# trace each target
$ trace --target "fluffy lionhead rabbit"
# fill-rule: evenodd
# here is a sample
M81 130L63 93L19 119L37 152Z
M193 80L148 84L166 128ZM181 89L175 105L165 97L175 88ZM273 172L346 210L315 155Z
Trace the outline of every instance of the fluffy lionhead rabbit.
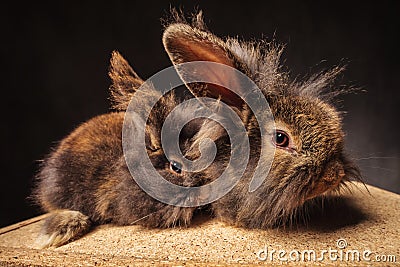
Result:
M231 224L252 228L266 228L287 222L299 208L317 197L339 189L347 180L361 178L358 169L345 155L343 141L344 137L340 115L330 102L330 94L323 93L340 69L336 68L331 71L317 75L303 82L292 82L286 73L281 70L279 60L282 49L274 45L261 43L249 43L230 38L223 40L209 32L205 27L200 12L190 24L174 12L174 20L166 26L163 37L164 46L173 64L195 61L212 61L233 67L245 74L259 87L269 104L275 120L276 130L266 143L277 147L269 175L253 193L249 191L249 183L256 165L260 158L261 142L260 127L252 112L240 97L225 88L211 84L186 84L194 97L208 97L219 99L233 108L241 119L247 130L251 149L249 163L243 176L234 188L222 198L210 204L212 212L220 219ZM92 225L110 223L121 225L138 224L151 227L169 227L177 225L188 225L197 207L180 207L164 204L147 195L135 182L127 168L122 148L122 128L125 111L131 98L143 83L119 53L114 52L111 59L110 76L113 82L111 88L115 108L119 111L96 117L81 125L62 141L44 162L39 174L35 197L44 210L51 213L46 220L40 240L42 246L59 246L87 232ZM172 93L161 97L148 120L145 133L147 152L154 166L165 179L182 186L200 186L216 179L229 160L229 139L222 126L207 119L194 119L182 129L179 140L182 154L194 160L199 155L198 147L200 139L209 138L214 141L218 149L216 159L207 169L197 173L184 172L180 162L168 161L161 145L160 133L163 122L172 109L188 97ZM199 70L203 75L222 80L242 91L246 91L234 77L205 70ZM143 98L144 102L160 97L156 92ZM182 117L192 113L191 106L186 106L181 113ZM185 74L180 75L185 81Z
M132 96L140 86L144 83L131 68L126 60L117 52L113 52L109 74L112 80L112 95L115 112L98 116L84 123L67 136L43 162L41 169L37 176L38 183L33 196L44 210L51 213L46 220L41 234L37 240L37 245L43 247L61 245L87 232L92 225L111 223L119 225L141 224L150 227L172 227L176 225L188 225L196 208L182 208L165 204L154 199L139 187L131 175L127 166L122 145L122 135L125 111ZM161 130L165 119L177 105L187 98L185 91L176 96L175 91L162 95L151 88L140 100L146 104L157 102L148 118L145 130L145 147L154 168L167 180L175 184L188 187L199 186L207 183L206 174L192 174L183 172L180 162L168 161L161 145ZM224 134L205 130L215 122L205 119L193 119L180 131L180 148L185 157L194 159L199 157L198 142L207 137L217 143ZM186 105L174 116L178 121L195 112L195 106ZM215 161L213 170L222 169L226 151L217 152Z

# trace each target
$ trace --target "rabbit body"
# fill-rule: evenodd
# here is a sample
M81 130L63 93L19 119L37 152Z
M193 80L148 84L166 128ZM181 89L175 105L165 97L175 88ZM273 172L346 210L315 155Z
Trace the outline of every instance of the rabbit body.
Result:
M38 181L34 194L35 199L44 210L51 213L46 220L37 245L41 247L58 246L80 236L89 231L92 225L110 223L121 225L139 224L149 227L171 227L177 225L189 225L195 208L183 208L165 204L151 197L140 188L131 175L127 166L122 147L122 131L125 112L114 112L98 116L84 123L67 136L44 161L41 169L37 176ZM145 135L146 139L146 149L152 163L162 176L169 181L182 186L198 186L204 181L199 177L187 174L176 174L170 167L170 163L162 152L160 130L166 117L177 104L182 101L173 92L163 97L157 104L149 117ZM133 71L126 61L118 52L114 52L111 61L110 75L113 81L114 94L118 93L118 87L126 90L121 97L126 97L125 93L134 92L143 82ZM207 136L209 132L200 129L205 120L192 120L182 130L182 151L189 151L195 139L195 135L203 132L203 136ZM193 113L192 107L187 106L177 116L186 116ZM143 101L148 101L159 96L155 91L153 95L149 95ZM192 149L190 155L196 158L197 149Z
M37 190L38 199L43 209L52 213L46 222L40 241L42 248L51 245L57 246L63 244L71 239L87 232L92 224L98 224L111 223L121 225L140 224L151 227L168 227L178 224L189 224L194 208L181 208L164 204L147 195L133 180L126 164L121 145L122 127L125 113L119 112L95 117L78 128L67 137L49 157L39 175L42 179ZM164 165L162 155L150 152L159 163ZM161 169L168 169L162 165Z

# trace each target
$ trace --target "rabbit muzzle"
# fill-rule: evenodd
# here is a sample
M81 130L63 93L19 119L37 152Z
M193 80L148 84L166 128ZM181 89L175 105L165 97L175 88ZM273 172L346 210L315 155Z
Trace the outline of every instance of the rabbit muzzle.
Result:
M306 200L314 198L332 190L338 187L342 180L345 176L345 172L344 168L342 164L338 162L336 162L330 165L328 169L322 174L321 178L312 184L312 188L309 192L308 196L306 196Z

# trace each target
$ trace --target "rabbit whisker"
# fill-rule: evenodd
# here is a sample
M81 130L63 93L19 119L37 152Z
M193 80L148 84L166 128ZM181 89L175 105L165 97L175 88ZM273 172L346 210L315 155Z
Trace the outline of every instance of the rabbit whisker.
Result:
M388 168L385 168L377 166L364 166L362 167L374 169L381 170L394 173L396 172L396 170Z
M357 158L354 160L359 161L364 160L379 159L400 159L400 157L387 157L389 156L385 157L387 156L381 157L376 156L373 156L369 157Z
M138 222L148 217L157 212L159 211L154 211L156 212L149 213L149 214L142 217L136 220L129 224L132 225L133 225Z

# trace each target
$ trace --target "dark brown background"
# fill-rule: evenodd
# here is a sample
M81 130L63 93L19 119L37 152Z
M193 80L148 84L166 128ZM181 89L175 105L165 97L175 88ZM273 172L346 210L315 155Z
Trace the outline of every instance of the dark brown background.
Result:
M343 97L342 110L348 111L345 120L348 150L357 158L367 182L400 194L400 153L398 133L399 88L397 79L399 71L399 4L395 1L353 2L321 1L237 1L206 1L171 2L161 1L96 1L90 2L54 1L46 3L34 1L12 6L1 6L1 21L2 107L4 116L1 131L2 153L2 173L0 181L0 227L30 217L40 212L25 199L30 192L34 175L38 167L38 161L48 153L53 145L83 121L109 110L108 95L109 80L107 76L108 60L112 50L117 49L130 61L136 71L145 78L170 65L161 43L162 26L159 19L164 16L170 7L183 7L185 11L192 12L196 6L204 10L206 23L218 35L242 36L246 39L274 38L279 42L288 44L283 59L294 77L305 75L328 68L339 63L347 63L348 69L340 81L345 84L364 88L368 92Z

